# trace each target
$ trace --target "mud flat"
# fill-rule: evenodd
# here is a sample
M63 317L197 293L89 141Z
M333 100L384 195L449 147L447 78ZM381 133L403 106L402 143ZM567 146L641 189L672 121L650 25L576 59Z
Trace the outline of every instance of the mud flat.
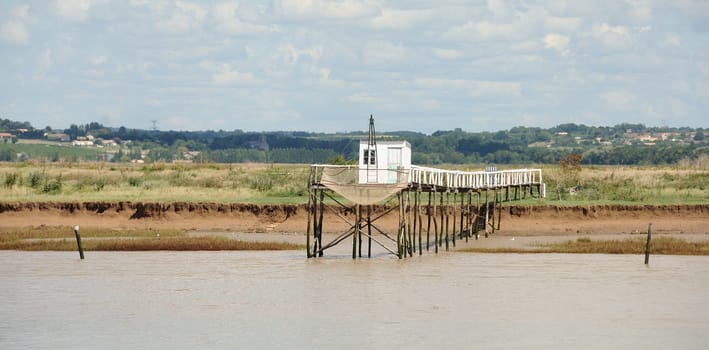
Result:
M0 235L3 229L45 226L51 227L76 225L110 229L175 229L187 231L191 235L219 235L244 240L303 243L307 221L306 205L295 204L193 203L185 202L159 203L143 202L1 202L0 207ZM503 206L501 229L487 239L481 238L474 245L497 247L523 247L529 244L560 241L588 236L594 239L612 239L627 238L647 233L648 224L652 222L654 235L678 237L690 241L709 241L709 204L695 205L636 205L548 206ZM333 235L347 229L348 225L328 210L325 217L324 233ZM395 232L398 218L395 211L379 220L378 225L389 232ZM341 212L346 217L353 213Z

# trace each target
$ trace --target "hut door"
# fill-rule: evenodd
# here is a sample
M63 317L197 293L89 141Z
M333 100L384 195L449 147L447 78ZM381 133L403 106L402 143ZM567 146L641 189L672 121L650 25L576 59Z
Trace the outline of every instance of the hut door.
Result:
M401 148L388 148L387 172L388 174L387 179L387 183L397 183L399 178L398 170L402 163L402 152Z

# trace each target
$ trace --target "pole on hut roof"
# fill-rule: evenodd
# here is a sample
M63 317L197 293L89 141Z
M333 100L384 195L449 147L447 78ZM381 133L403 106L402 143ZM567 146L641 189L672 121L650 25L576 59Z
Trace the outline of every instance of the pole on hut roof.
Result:
M374 119L372 114L370 114L369 126L368 137L368 143L366 151L366 156L364 159L366 163L367 177L367 182L370 182L369 178L370 171L373 171L376 179L378 174L377 167L377 149L374 123ZM373 182L377 182L376 180Z

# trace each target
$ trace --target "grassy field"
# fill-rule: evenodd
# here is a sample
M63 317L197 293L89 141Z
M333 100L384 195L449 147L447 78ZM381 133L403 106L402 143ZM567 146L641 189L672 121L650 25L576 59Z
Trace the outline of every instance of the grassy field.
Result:
M228 165L219 164L199 165L174 165L161 163L148 165L100 163L2 163L0 167L0 201L124 201L169 202L175 201L232 203L237 202L264 203L299 203L307 201L307 178L309 174L309 166L252 164Z
M309 165L263 164L140 164L86 162L26 163L0 163L0 201L42 202L47 201L66 202L81 201L208 202L231 203L237 202L260 203L307 203L307 180L309 173ZM706 163L673 166L624 167L614 166L583 166L579 171L569 171L558 166L542 166L544 181L547 185L547 198L543 200L527 200L525 204L581 205L600 204L696 204L709 202L709 167ZM461 167L438 166L445 169L481 170L481 165ZM535 167L528 164L516 167Z

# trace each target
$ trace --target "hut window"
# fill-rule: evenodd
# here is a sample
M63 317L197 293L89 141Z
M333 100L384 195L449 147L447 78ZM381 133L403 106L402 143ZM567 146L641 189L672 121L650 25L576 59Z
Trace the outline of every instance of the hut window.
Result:
M374 165L376 164L376 152L373 148L369 150L364 150L364 155L363 164Z

